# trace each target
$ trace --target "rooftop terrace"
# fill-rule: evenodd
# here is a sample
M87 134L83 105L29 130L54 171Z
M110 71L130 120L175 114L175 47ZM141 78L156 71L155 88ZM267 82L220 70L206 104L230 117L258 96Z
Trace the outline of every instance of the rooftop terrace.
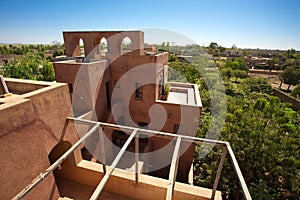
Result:
M197 106L201 106L202 108L202 104L201 101L199 97L199 92L198 87L196 88L195 89L196 85L187 83L170 83L170 91L166 102L184 105Z
M228 142L217 141L187 136L148 130L92 121L70 117L66 120L70 123L83 124L91 127L85 135L70 148L54 163L47 169L38 176L13 199L20 199L24 197L51 173L55 172L60 177L59 181L60 195L67 196L77 199L89 197L91 199L97 199L103 195L108 199L113 198L115 194L124 199L217 199L221 199L221 194L216 190L217 188L222 169L227 154L230 159L244 195L245 199L251 199L249 192L233 152ZM185 142L192 142L198 144L203 143L221 147L223 151L215 178L215 182L212 189L207 189L181 183L175 181L177 172L177 168L179 157L179 153L181 146ZM78 147L89 137L103 128L116 129L125 129L131 132L129 137L119 152L110 166L103 164L95 163L83 160L76 165L64 162L72 153ZM139 153L138 148L139 139L138 141L139 134L145 134L165 138L171 140L175 139L174 147L170 169L168 180L145 175L138 172ZM116 168L119 162L129 145L133 141L135 141L135 168L134 172ZM74 189L68 190L73 185L77 188L84 189L84 192L79 194ZM104 145L104 140L100 139L100 144ZM106 152L102 152L104 157Z

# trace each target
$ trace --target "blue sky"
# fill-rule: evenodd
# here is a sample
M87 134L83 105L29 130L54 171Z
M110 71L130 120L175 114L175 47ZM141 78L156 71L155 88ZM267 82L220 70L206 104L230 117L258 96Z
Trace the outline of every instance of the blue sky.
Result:
M216 42L226 47L231 47L234 43L237 47L246 48L286 49L293 48L300 50L300 19L299 15L300 1L296 0L254 0L250 1L246 0L186 0L182 1L168 0L122 0L116 1L108 0L104 1L100 0L91 1L77 0L54 0L50 1L36 0L0 0L0 43L51 43L51 41L63 41L62 36L62 31L71 30L124 30L150 28L159 28L171 30L184 35L202 45L209 45L210 42Z

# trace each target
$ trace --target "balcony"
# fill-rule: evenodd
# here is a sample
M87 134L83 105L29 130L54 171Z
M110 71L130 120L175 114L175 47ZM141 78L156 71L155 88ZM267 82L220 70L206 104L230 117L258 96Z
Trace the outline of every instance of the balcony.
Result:
M245 199L250 200L251 197L229 142L216 141L182 135L148 130L92 121L76 118L67 118L68 123L83 124L90 127L86 134L71 147L47 169L38 176L26 187L18 194L13 199L19 199L23 198L51 173L56 172L56 183L59 189L60 196L69 197L77 199L99 199L97 198L106 199L122 197L124 199L221 199L221 194L216 190L221 175L222 169L226 156L229 156L232 163L233 169L239 182L244 195ZM179 152L184 142L192 142L196 144L206 144L220 147L223 151L216 174L214 184L212 189L201 188L187 184L176 182L177 168L179 160ZM114 160L109 166L105 164L95 163L83 160L74 165L69 162L64 162L82 143L95 133L100 133L99 145L104 148L103 132L103 128L118 130L127 130L131 134L120 150ZM146 134L150 136L161 137L171 140L175 139L174 146L168 179L162 179L139 173L139 134ZM118 169L117 166L129 145L129 144L135 140L135 164L133 167L134 171ZM104 157L106 153L102 151Z
M184 105L193 106L202 107L202 105L199 93L198 87L196 84L184 83L180 83L172 82L174 83L169 83L170 85L169 93L165 102L167 103Z

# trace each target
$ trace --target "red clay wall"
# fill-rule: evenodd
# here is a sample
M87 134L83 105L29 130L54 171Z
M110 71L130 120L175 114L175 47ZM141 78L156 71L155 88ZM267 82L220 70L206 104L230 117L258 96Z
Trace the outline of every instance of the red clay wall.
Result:
M66 117L74 115L72 113L68 88L66 84L49 83L49 86L40 89L35 91L18 96L14 95L1 100L5 103L0 105L0 145L2 149L0 152L0 164L1 168L0 175L0 199L10 199L18 193L34 179L38 175L50 166L48 156L53 147L61 140L68 141L73 144L79 139L73 126L71 124L64 132ZM26 199L58 199L58 193L52 173L36 188L30 192ZM33 84L39 82L28 81L28 84Z

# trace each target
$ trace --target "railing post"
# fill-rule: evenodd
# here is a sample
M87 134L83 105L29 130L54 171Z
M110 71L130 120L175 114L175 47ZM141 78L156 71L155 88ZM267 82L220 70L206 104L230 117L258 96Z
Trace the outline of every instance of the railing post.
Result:
M219 163L219 164L216 175L213 187L211 199L213 200L215 198L216 190L218 185L222 170L225 160L226 156L228 152L226 147L223 147L223 150L220 162Z
M6 83L2 75L0 75L0 78L3 89L5 94L9 94L9 91Z
M251 200L252 198L247 187L246 183L244 179L241 171L238 164L232 149L229 143L226 144L229 155L229 159L230 158L234 169L236 174L241 188L242 188L244 196L246 200Z
M179 160L179 155L181 139L182 139L181 136L177 136L177 138L174 150L172 159L171 164L169 175L169 179L167 189L166 200L171 200L172 198L174 187L176 179L177 172Z
M101 128L99 129L100 133L101 146L102 156L102 160L103 164L102 162L103 170L104 174L106 174L106 163L105 165L106 161L105 150L104 142L104 138L103 134L104 134L103 128Z
M138 181L138 172L139 174L138 169L139 165L138 167L139 161L139 135L137 132L135 139L135 180L137 185Z
M135 128L133 132L132 132L127 140L117 155L113 162L111 166L111 170L109 170L109 172L104 175L97 187L90 198L90 200L94 200L98 199L98 198L109 178L112 173L116 167L119 162L121 158L125 152L130 143L136 135L137 131Z

